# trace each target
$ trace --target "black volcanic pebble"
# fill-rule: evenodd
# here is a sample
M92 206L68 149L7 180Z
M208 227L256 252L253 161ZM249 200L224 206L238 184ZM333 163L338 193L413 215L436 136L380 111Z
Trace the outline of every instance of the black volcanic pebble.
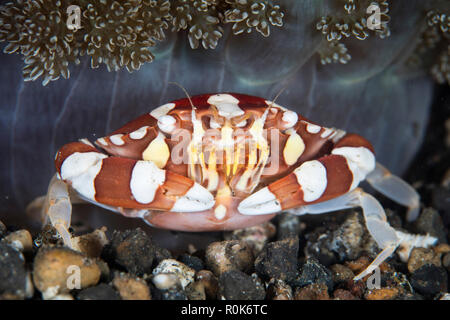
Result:
M26 279L27 275L22 254L4 242L0 242L0 300L2 300L2 295L4 298L21 299L25 298Z
M259 276L266 279L276 278L288 282L294 280L297 275L297 258L299 247L299 241L297 237L293 237L278 241L269 243L266 245L255 261L255 269Z
M440 243L447 243L447 238L444 225L440 215L438 211L432 208L426 208L420 215L415 224L418 233L428 234L432 236L437 237Z
M223 273L219 278L219 296L223 296L227 300L263 300L265 297L265 292L263 288L255 283L252 277L241 271L237 270L232 270Z
M299 276L292 282L295 287L303 287L312 284L317 284L322 283L326 285L331 291L333 287L333 282L332 275L331 271L324 266L319 263L316 259L310 257L303 265L300 272Z
M188 254L183 254L179 256L177 260L183 263L196 271L200 271L200 270L204 269L204 265L203 261L199 258Z
M130 273L140 276L151 273L152 269L152 265L155 258L155 249L150 238L144 231L139 228L133 230L119 231L115 231L109 244L104 249L102 255L103 259L119 266L125 269Z
M447 292L448 287L447 283L448 279L447 273L444 268L429 264L426 264L414 272L411 276L411 284L416 291L421 294L431 297L441 292Z
M77 295L77 299L82 300L119 300L121 299L119 293L117 293L115 289L109 285L102 283L102 284L92 287L81 290Z

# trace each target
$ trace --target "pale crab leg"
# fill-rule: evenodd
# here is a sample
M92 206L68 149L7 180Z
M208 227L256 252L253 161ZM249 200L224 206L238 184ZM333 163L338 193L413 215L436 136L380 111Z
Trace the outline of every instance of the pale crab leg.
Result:
M384 167L381 164L377 163L375 169L368 175L366 179L373 188L387 197L398 203L407 207L408 208L407 221L413 221L417 219L420 207L420 198L418 194L410 185L400 178L392 174Z
M378 201L372 196L364 192L360 189L356 189L354 192L358 193L359 205L362 209L368 231L382 250L371 264L353 279L356 281L361 279L367 275L372 273L375 269L379 267L384 260L391 256L400 243L400 240L397 236L395 229L391 227L387 221L384 209Z
M54 175L50 182L48 190L42 209L44 214L50 221L53 227L57 230L66 246L72 248L71 235L68 229L69 229L71 221L72 207L67 184L59 179Z
M287 213L294 215L317 214L329 213L330 212L344 210L356 207L358 204L358 195L354 191L349 193L330 200L309 205L306 205L299 207L286 210Z
M362 272L353 279L358 280L370 274L400 246L399 254L402 260L408 260L410 251L415 247L427 247L434 244L438 239L427 235L414 235L395 230L388 224L384 210L378 201L372 196L364 192L359 187L353 191L336 198L320 203L303 206L299 208L288 210L289 213L298 215L309 214L318 214L356 207L361 207L362 209L368 231L382 250L371 264Z

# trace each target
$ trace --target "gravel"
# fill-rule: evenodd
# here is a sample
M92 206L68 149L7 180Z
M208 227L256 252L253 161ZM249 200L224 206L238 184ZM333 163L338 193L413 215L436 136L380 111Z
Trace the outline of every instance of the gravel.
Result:
M196 271L200 271L200 270L204 269L204 265L203 261L199 258L198 257L187 254L183 254L179 256L177 260Z
M426 264L411 274L411 284L415 290L419 293L431 298L440 293L447 292L448 288L448 275L445 269L434 265Z
M206 250L205 255L206 264L210 270L212 270L216 276L219 276L225 272L232 270L236 270L248 272L253 268L253 264L254 258L251 246L244 241L240 240L226 240L228 241L214 242L209 245Z
M27 271L25 267L25 260L22 254L10 245L4 242L0 242L0 300L5 299L23 299L31 295L27 292L27 287L29 280Z
M333 287L333 282L332 273L327 268L321 265L316 259L312 258L306 261L301 268L299 275L293 282L295 287L301 287L306 286L312 284L324 284L330 291Z
M261 300L265 298L265 292L263 288L257 284L252 277L241 271L237 270L232 270L224 273L220 275L219 282L219 296L227 300Z
M299 242L298 238L286 238L288 239L272 242L267 244L255 261L255 271L264 279L269 279L274 278L283 280L289 282L294 280L298 273L297 266L297 259L299 248Z
M443 224L442 219L438 211L432 208L425 208L420 215L415 224L415 227L418 233L424 234L428 234L438 238L440 243L447 243L447 233Z
M116 292L112 286L102 283L102 284L82 290L78 293L77 298L79 300L120 300L120 296L118 292Z

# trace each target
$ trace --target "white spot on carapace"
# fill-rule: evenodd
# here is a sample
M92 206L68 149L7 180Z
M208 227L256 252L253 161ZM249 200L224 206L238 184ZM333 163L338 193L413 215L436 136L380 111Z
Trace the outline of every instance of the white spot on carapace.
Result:
M195 183L188 191L185 195L178 198L171 210L175 212L194 212L207 210L213 207L215 202L213 195L206 189L199 184Z
M296 163L299 158L303 153L305 149L305 145L303 140L298 133L297 133L292 129L290 129L288 133L290 134L290 135L286 142L283 152L283 156L285 161L287 165L292 165Z
M123 134L115 134L117 135L113 135L109 137L110 141L114 144L120 146L124 144L125 143L122 138L123 136Z
M306 121L304 121L306 124L306 131L312 134L317 134L321 129L321 127L317 125L310 123Z
M324 130L321 135L321 138L326 138L331 134L333 133L333 129L329 128L324 128Z
M158 126L160 130L167 133L171 133L175 128L176 119L173 117L169 115L163 115L165 116L161 116L158 120Z
M134 140L138 140L144 138L147 133L148 126L144 126L134 131L129 134L130 138Z
M243 115L245 112L238 106L239 100L231 95L227 94L215 94L217 95L212 95L208 98L207 102L211 105L213 105L217 107L219 115L228 119L238 116Z
M238 211L242 214L247 215L254 215L269 214L278 212L282 209L280 204L275 195L270 191L268 187L265 187L241 201L238 207Z
M225 217L227 212L227 208L222 204L221 204L217 206L214 211L214 216L215 214L216 219L221 220Z
M341 147L332 150L332 154L339 155L343 156L347 161L347 164L353 176L352 186L351 184L350 190L352 190L358 186L360 182L366 178L367 174L374 170L375 166L375 157L372 152L368 149L364 147Z
M273 107L279 108L280 109L284 111L289 111L288 109L278 104L273 102L274 101L265 100L265 102L268 106Z
M146 149L142 152L142 158L145 160L154 162L159 168L163 168L166 164L170 156L170 151L163 134L159 132L158 136L150 142Z
M286 128L290 128L294 126L297 123L298 119L298 115L297 113L293 111L288 110L283 113L282 121L286 122Z
M165 179L165 171L157 167L153 162L149 161L137 161L132 171L130 182L130 189L132 194L136 201L140 203L145 204L151 203L154 199L155 194L158 187L164 183Z
M104 146L107 146L108 144L105 139L106 138L99 138L98 140L97 138L97 143L98 143Z
M165 115L172 110L176 106L175 103L167 103L155 109L151 112L150 111L150 115L157 119L161 118L160 117Z
M84 197L91 200L95 200L95 189L94 182L96 177L100 171L102 166L102 159L106 158L107 156L98 152L75 152L65 159L63 162L60 170L62 179L70 181L73 188Z
M305 162L293 172L297 175L297 180L302 189L303 193L303 199L305 202L309 202L317 200L324 192L327 186L327 174L325 166L321 162L317 160L314 160Z

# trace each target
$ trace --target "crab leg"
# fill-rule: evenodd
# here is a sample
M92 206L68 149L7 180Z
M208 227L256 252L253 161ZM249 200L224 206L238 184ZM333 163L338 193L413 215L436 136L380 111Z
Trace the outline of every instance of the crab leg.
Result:
M64 146L58 153L55 161L58 172L62 180L69 183L76 192L85 200L108 206L135 209L170 210L180 212L192 212L210 209L214 204L214 199L211 193L201 186L190 179L170 171L161 169L152 161L138 160L116 157L110 157L100 152L91 145L81 142L76 142Z
M400 204L408 207L407 221L413 221L417 219L420 207L420 198L417 192L408 184L403 180L396 176L391 174L388 170L378 163L377 162L375 169L368 175L366 179L373 188L387 197Z
M286 210L287 213L294 215L316 214L320 214L349 209L357 206L359 202L358 196L356 192L351 192L330 200L313 204L307 205Z
M72 248L71 237L70 233L68 230L70 226L72 209L71 201L67 184L59 179L54 175L50 182L48 190L42 209L45 217L49 219L54 228L58 231L65 245Z
M358 193L359 205L362 209L368 231L382 250L370 265L358 275L354 279L355 281L361 279L367 275L372 273L382 262L392 255L395 250L400 243L400 241L394 228L391 227L388 222L383 208L375 198L359 189L354 191Z
M396 230L389 225L383 208L377 200L372 196L364 192L359 187L351 192L331 200L294 209L289 210L288 212L296 215L311 214L318 214L355 207L361 207L362 209L368 231L382 250L371 264L367 268L354 278L354 280L359 280L370 274L400 246L399 254L403 261L408 259L410 251L415 247L427 247L434 244L438 239L430 236L413 235Z
M268 214L302 206L330 200L355 189L358 185L375 166L375 160L371 145L364 139L356 135L347 135L339 141L331 151L331 153L316 160L305 161L290 174L272 183L243 200L237 209L243 214Z

